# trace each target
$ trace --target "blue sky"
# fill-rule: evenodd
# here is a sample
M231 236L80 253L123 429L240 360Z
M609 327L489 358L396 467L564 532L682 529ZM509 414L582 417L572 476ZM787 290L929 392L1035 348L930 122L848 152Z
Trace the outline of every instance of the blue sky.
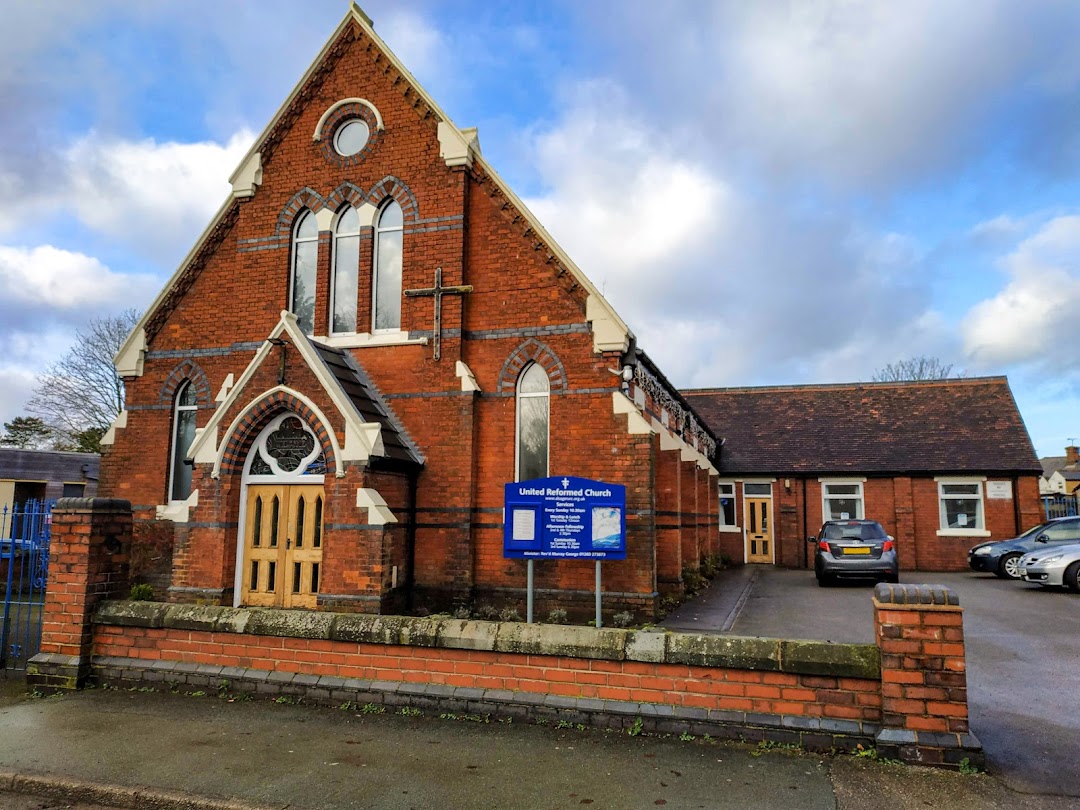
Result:
M919 354L935 355L972 375L1007 373L1039 455L1058 454L1069 437L1080 435L1080 186L1080 5L1046 0L824 2L493 2L365 2L380 33L459 126L478 126L484 153L614 304L671 379L684 386L863 381L888 362ZM345 0L279 2L11 0L0 36L0 273L0 422L19 414L43 365L63 351L86 318L148 304L225 197L228 175L342 17Z

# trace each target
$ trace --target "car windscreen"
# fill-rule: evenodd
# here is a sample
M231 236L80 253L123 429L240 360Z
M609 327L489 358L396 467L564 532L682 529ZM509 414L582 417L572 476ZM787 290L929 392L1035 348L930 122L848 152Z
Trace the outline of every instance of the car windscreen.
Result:
M883 528L878 523L857 523L847 524L838 523L826 525L824 533L826 540L834 540L838 541L849 540L858 540L865 541L884 540L887 536Z

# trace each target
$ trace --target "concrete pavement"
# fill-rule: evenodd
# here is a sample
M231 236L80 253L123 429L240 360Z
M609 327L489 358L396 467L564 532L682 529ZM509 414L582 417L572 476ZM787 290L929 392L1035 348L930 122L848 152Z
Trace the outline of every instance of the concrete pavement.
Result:
M1080 596L978 574L903 572L901 582L945 584L957 592L965 612L970 720L972 728L984 746L991 769L1017 791L1080 797L1080 723L1070 701L1080 690L1076 641L1080 636ZM690 615L700 618L692 624L697 632L719 631L726 624L731 634L862 643L873 643L872 586L857 581L820 589L811 571L780 570L771 566L748 566L749 573L723 572L713 585L662 623L674 629ZM735 616L730 616L733 594L744 595Z
M0 769L114 786L122 796L148 785L159 797L176 790L214 800L241 800L264 807L330 810L349 808L566 808L588 805L605 808L756 808L861 809L885 795L895 797L897 807L973 810L995 807L1058 810L1077 806L1069 799L1017 795L995 779L873 763L846 756L831 758L772 749L585 730L487 722L482 718L389 715L365 712L365 707L351 706L337 710L281 704L266 700L234 701L213 694L201 697L97 689L59 697L32 699L10 684L0 703ZM193 800L188 803L115 803L119 807L199 807ZM12 807L60 807L64 804L26 805L23 797Z

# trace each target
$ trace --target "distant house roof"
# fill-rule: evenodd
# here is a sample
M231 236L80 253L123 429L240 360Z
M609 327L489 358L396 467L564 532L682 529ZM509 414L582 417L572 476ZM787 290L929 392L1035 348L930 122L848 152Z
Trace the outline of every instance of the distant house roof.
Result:
M1042 476L1048 479L1057 471L1066 467L1068 461L1066 456L1055 456L1051 457L1043 457L1039 459L1042 469Z
M61 481L74 482L86 480L97 481L99 473L100 458L98 454L61 451L31 450L12 448L0 448L0 479L7 479L41 481Z
M1080 481L1080 470L1074 469L1060 469L1059 471L1065 481Z
M902 383L874 383L684 390L682 394L725 442L719 455L721 473L835 473L858 474L913 473L1040 473L1041 468L1005 376Z

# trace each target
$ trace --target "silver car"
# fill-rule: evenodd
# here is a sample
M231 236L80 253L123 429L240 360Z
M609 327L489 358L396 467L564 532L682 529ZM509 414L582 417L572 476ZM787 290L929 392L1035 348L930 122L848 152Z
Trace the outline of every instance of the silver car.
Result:
M1080 592L1080 544L1042 548L1028 553L1019 560L1018 567L1021 578L1025 581L1039 584L1048 587L1065 587L1074 592Z

